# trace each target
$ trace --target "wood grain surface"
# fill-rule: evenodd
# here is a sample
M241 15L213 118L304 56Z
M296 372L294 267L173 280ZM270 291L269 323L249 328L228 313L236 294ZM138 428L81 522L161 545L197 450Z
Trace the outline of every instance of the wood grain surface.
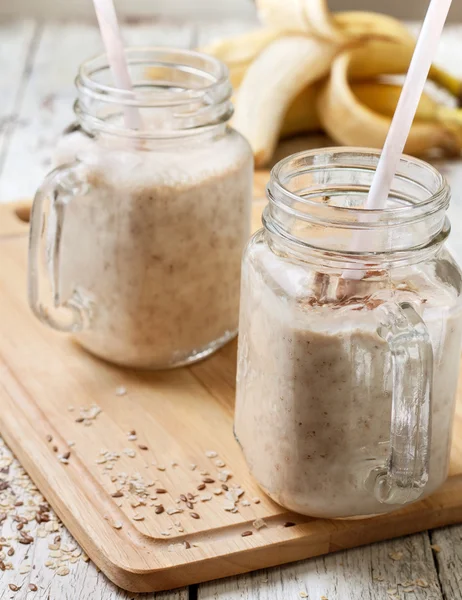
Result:
M330 552L446 524L462 521L462 485L461 420L462 403L458 404L450 480L436 495L390 515L362 521L324 521L287 513L262 494L251 477L232 433L236 347L232 342L213 357L186 369L156 373L122 370L95 359L82 350L67 336L59 335L40 324L30 313L25 295L27 240L26 235L0 237L2 260L0 288L0 388L0 432L85 551L107 576L121 587L137 592L167 589ZM228 511L219 479L226 469L232 474L226 484L244 490L246 502L237 501L236 512ZM268 525L259 531L252 524L259 517ZM102 411L93 417L84 411L95 405ZM188 493L196 495L191 504L180 499ZM15 206L1 205L1 213L17 210ZM283 527L286 521L296 522L296 527ZM155 511L160 502L164 509L160 515ZM242 532L251 530L253 535L242 537ZM71 452L68 462L59 459ZM196 490L205 481L205 490ZM258 206L253 217L258 222ZM179 507L180 513L168 514ZM137 431L132 440L129 431Z

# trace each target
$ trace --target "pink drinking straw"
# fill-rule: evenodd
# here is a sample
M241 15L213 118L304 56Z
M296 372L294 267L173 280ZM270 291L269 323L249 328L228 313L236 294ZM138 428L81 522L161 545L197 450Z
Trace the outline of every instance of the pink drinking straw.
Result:
M116 87L131 93L134 98L134 91L128 68L121 35L113 0L93 0L96 14L102 38L109 64ZM127 128L136 130L141 129L142 125L141 117L137 108L130 106L123 106L125 124Z
M369 209L383 209L386 205L394 177L420 100L437 47L451 4L452 0L431 0L417 42L406 78L377 167L364 208ZM351 251L360 252L365 246L364 242L367 232L356 231L353 237ZM350 269L343 272L344 279L360 279L365 275L363 270L354 270L355 265L349 265Z

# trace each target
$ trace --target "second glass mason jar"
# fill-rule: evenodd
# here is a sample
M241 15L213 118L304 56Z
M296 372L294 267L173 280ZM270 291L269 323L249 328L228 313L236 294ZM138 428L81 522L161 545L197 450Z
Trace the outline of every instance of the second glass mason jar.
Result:
M85 348L104 359L127 366L147 368L172 367L198 360L217 349L237 333L241 252L249 236L253 160L247 141L226 124L232 115L231 90L226 67L216 59L195 52L162 48L127 49L127 57L134 93L112 87L110 70L104 55L83 63L76 80L78 97L74 107L78 122L69 128L57 147L55 163L60 166L48 176L35 198L31 226L29 286L30 303L37 317L54 328L72 332ZM140 122L137 130L126 127L127 119L136 115Z
M268 187L269 204L263 213L264 228L256 233L247 246L243 263L235 431L253 475L273 500L294 511L318 517L339 518L365 517L390 511L435 491L447 477L462 333L461 271L443 245L450 230L446 214L450 193L444 178L431 165L403 155L386 209L369 211L362 209L378 162L379 150L334 148L297 154L279 162L273 170Z

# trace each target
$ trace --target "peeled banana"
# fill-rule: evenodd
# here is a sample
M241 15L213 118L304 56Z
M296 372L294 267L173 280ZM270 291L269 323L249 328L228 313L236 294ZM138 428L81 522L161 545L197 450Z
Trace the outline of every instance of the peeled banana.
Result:
M270 160L279 137L323 129L337 142L352 145L382 147L401 87L377 82L382 75L406 74L415 46L414 37L400 21L384 14L355 11L330 13L326 0L255 0L264 28L212 44L202 49L222 59L229 67L231 80L236 89L234 126L250 141L257 166L264 165ZM423 97L405 150L413 154L421 154L433 148L440 148L448 153L459 153L462 146L462 121L458 110L441 105L428 96ZM462 100L462 82L442 69L432 66L428 77L447 90L458 100Z
M289 36L280 38L270 44L251 64L237 93L233 126L249 140L253 150L256 167L265 165L272 156L279 137L284 117L291 103L304 88L328 74L332 61L338 49L332 44L319 39L302 36Z
M361 93L357 96L350 85L348 75L352 58L351 53L344 53L334 60L329 79L319 94L318 99L318 114L325 131L338 142L345 145L381 148L386 138L392 117L381 113L374 106L374 110L360 100ZM434 118L429 120L414 121L405 148L406 152L413 155L421 155L435 148L442 149L447 155L453 155L460 151L461 143L461 137L457 130L460 128Z

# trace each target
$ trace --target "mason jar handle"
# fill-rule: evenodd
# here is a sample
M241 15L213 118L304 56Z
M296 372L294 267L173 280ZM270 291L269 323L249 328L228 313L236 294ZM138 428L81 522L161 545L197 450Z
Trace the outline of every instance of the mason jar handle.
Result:
M75 332L83 330L86 326L89 318L88 303L76 287L69 298L62 298L60 279L61 261L61 245L64 222L67 206L74 197L84 195L88 190L84 167L80 162L56 168L48 175L36 194L33 203L30 222L28 280L29 303L33 312L41 321L55 329L66 332Z
M392 406L389 455L386 465L375 470L373 489L375 497L382 503L393 504L405 504L419 498L428 480L429 460L431 437L431 402L433 371L433 351L429 334L426 325L411 304L404 302L399 303L387 302L380 306L379 313L383 318L378 329L379 334L387 343L392 357Z

